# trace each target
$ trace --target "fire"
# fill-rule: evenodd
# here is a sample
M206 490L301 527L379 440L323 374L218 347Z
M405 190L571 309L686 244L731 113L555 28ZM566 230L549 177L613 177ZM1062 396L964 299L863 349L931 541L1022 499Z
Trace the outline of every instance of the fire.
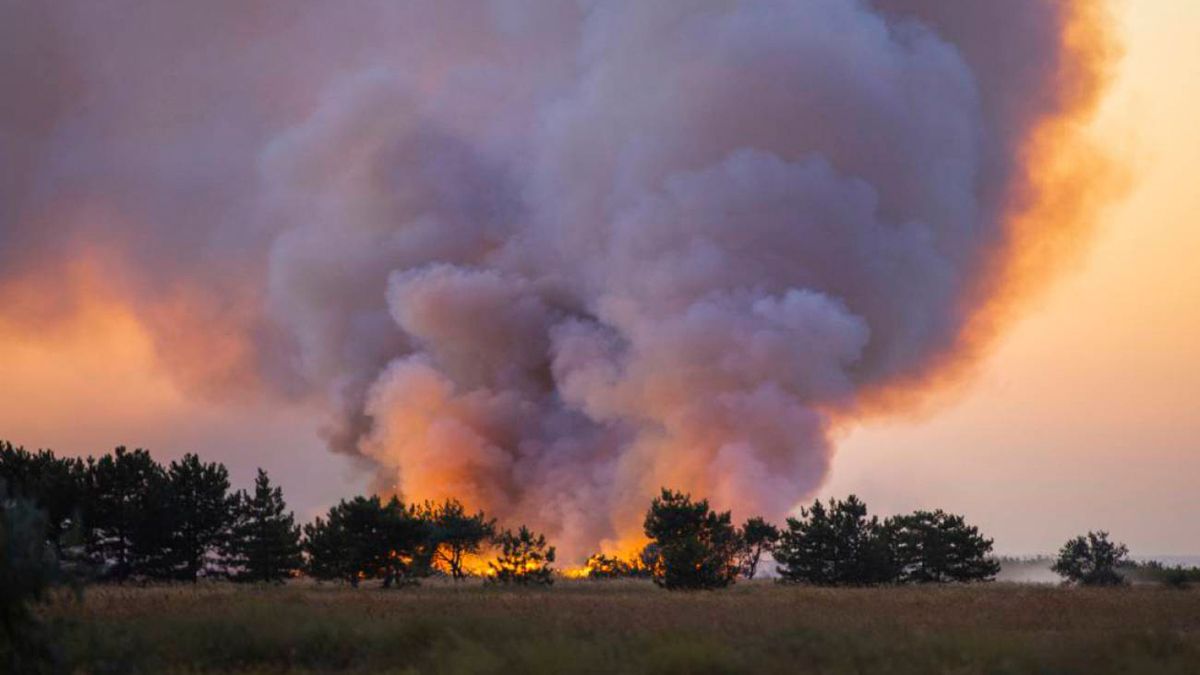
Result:
M563 569L559 572L562 577L569 579L583 579L587 578L591 575L592 569L589 565L583 565L585 566L572 567Z
M635 553L622 555L607 555L600 553L590 556L583 566L567 568L559 572L563 577L568 579L603 578L617 578L641 576L648 571L641 555L641 549L637 549Z
M462 568L469 576L480 577L494 576L494 572L489 565L492 559L479 555L467 555L463 557ZM443 561L438 561L434 566L440 571L449 574L449 569Z

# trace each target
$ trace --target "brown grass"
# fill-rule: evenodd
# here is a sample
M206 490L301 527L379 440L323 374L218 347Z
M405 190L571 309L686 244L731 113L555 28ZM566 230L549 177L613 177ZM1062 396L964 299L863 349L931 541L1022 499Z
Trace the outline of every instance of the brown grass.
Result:
M241 588L222 584L179 587L89 589L81 603L62 596L43 612L58 629L60 658L78 673L336 672L439 673L714 673L737 672L774 673L1200 673L1200 591L1135 588L1095 590L997 584L973 587L850 589L788 588L765 582L743 583L727 591L689 594L664 592L645 582L561 581L551 589L519 591L435 582L403 590L300 585L281 588Z

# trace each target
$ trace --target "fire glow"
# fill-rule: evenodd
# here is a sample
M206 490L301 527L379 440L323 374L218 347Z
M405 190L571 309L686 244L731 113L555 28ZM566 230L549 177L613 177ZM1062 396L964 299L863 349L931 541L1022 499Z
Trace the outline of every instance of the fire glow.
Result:
M1086 231L1108 174L1079 132L1102 88L1112 52L1099 0L819 0L812 2L542 3L434 1L362 5L354 11L319 4L210 2L202 16L166 2L143 9L134 27L92 2L65 0L43 9L0 9L0 30L15 50L49 54L47 69L14 74L27 94L0 123L17 130L13 180L0 187L15 196L0 233L19 246L23 264L5 265L0 288L47 283L100 240L119 278L120 310L140 318L163 364L191 392L224 399L246 394L322 407L329 446L371 464L376 490L416 502L452 498L548 534L569 562L599 551L633 559L648 497L665 485L710 497L716 507L777 520L819 487L829 471L835 429L870 415L903 413L973 364L1022 300L1042 285Z

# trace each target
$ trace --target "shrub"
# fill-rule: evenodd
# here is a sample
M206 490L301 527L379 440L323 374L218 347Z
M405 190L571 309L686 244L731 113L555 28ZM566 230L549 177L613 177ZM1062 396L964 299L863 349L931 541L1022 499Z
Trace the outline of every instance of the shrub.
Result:
M47 516L29 501L8 497L7 487L0 483L0 663L8 664L7 673L39 672L48 657L47 648L29 604L41 599L49 586L61 577L54 550L47 540Z
M589 557L585 563L584 568L587 573L587 578L595 580L649 577L650 569L644 565L640 555L628 560L598 553Z
M1125 545L1109 541L1107 532L1101 531L1088 533L1068 541L1061 549L1052 570L1072 583L1094 586L1111 586L1125 584L1125 579L1118 573L1117 568L1127 562L1128 550Z

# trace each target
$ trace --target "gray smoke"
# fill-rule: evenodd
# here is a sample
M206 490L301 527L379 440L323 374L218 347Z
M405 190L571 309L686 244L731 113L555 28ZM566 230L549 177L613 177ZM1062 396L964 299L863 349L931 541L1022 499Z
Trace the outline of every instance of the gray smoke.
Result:
M1040 198L1029 166L1034 136L1049 122L1087 113L1100 85L1098 3L1091 0L867 0L612 2L143 3L7 3L0 10L0 152L0 265L7 280L39 275L70 258L104 253L119 261L129 301L155 330L165 361L199 390L217 396L252 388L269 395L322 401L331 416L325 433L333 449L371 460L379 488L417 499L451 496L550 532L571 557L631 539L648 495L663 485L692 489L741 514L778 517L818 487L829 469L831 426L889 388L911 388L976 350L969 329L1001 291L1018 239L1013 218ZM1076 226L1067 213L1047 233Z

